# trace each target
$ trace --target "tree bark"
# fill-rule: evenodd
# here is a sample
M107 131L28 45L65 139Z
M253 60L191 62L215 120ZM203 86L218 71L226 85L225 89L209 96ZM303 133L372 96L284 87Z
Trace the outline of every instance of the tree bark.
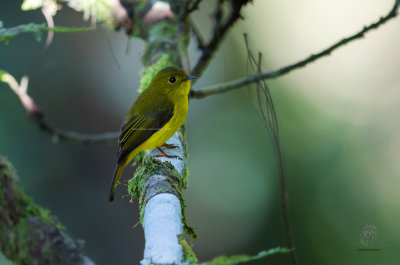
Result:
M16 185L18 178L11 164L5 158L0 156L0 250L8 259L19 265L29 265L33 264L50 265L56 264L63 265L95 265L82 251L83 241L74 240L67 236L63 227L56 217L52 216L48 210L44 209L36 204L26 195L18 189Z
M180 264L188 262L195 263L197 260L191 251L190 247L184 241L183 235L184 231L196 238L194 230L187 225L184 210L184 201L182 192L186 187L187 176L185 142L185 132L182 127L167 143L178 147L171 149L162 148L164 153L177 158L154 158L161 153L156 149L148 152L137 160L137 169L128 186L131 195L139 199L139 204L141 215L141 220L144 230L146 240L143 260L140 262L144 265L153 264ZM154 3L143 19L145 23L139 28L135 29L146 42L144 55L142 59L144 67L139 92L144 90L158 71L168 66L176 66L184 69L189 73L189 62L187 54L187 49L189 41L189 32L186 20L181 20L184 9L183 1L170 1L170 3L164 2L160 5ZM148 21L149 14L158 14L158 19ZM136 9L139 20L141 12ZM134 31L133 35L139 34ZM182 244L188 247L183 248Z

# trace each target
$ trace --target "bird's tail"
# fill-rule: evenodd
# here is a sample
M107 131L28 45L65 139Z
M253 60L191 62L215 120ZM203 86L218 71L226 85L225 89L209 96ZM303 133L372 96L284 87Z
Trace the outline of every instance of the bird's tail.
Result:
M115 169L114 174L110 191L109 196L109 201L113 201L114 197L114 194L118 183L121 175L125 166L125 163L118 163Z

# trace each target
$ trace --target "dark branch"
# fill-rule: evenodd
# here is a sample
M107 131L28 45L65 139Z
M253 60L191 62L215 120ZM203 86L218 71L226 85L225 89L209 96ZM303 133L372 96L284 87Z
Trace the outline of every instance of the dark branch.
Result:
M189 20L190 27L193 34L194 35L197 42L197 46L199 50L204 50L206 45L204 40L203 36L202 36L200 31L192 20Z
M40 129L49 134L57 141L71 141L83 143L106 142L111 142L115 141L118 137L120 133L118 132L114 132L98 134L86 134L75 132L69 131L65 131L54 127L47 123L44 118L44 114L40 108L36 104L33 99L29 96L27 92L28 86L28 79L25 75L21 80L21 84L18 83L13 76L6 72L0 70L0 81L7 83L10 87L16 94L19 98L23 106L27 112L32 121L38 125Z
M362 38L365 34L374 29L376 29L390 20L394 18L398 15L398 11L400 4L400 0L396 0L393 7L390 11L386 16L382 17L377 21L365 27L360 31L335 43L329 47L298 62L281 68L273 71L252 75L251 76L235 80L228 82L216 84L202 89L197 91L191 91L190 97L200 99L211 95L223 93L250 84L257 82L260 80L275 78L279 77L299 68L303 67L323 57L331 54L335 50L355 40Z
M192 0L190 1L182 1L184 2L182 7L180 10L179 21L183 21L182 22L186 21L190 14L198 9L200 4L202 0Z
M199 5L200 4L202 0L194 0L190 7L187 9L186 14L187 15L188 15L198 9Z
M199 59L193 69L192 73L198 77L200 77L206 68L218 47L221 42L228 31L241 16L240 12L242 7L247 4L251 0L233 0L229 1L230 8L230 12L224 22L220 20L223 18L222 9L222 4L227 1L221 0L217 1L217 6L214 13L214 28L213 35L208 43L204 47L201 54Z
M0 250L7 258L17 264L48 264L71 265L95 265L88 257L84 255L82 248L83 243L78 241L73 240L65 234L65 229L59 222L56 217L52 216L48 211L35 204L31 199L17 188L17 183L18 178L10 163L4 158L0 156Z

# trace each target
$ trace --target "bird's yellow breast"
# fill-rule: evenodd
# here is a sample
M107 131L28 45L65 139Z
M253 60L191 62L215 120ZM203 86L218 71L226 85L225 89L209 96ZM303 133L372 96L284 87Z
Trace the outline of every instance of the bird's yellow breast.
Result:
M173 136L175 132L177 132L184 122L188 111L188 99L187 95L185 96L175 97L173 116L162 128L155 133L148 139L136 148L133 152L129 154L127 161L131 161L138 152L143 151L154 149L163 145L167 140Z
M124 169L132 160L138 152L157 148L161 146L178 131L184 122L188 111L188 95L190 88L190 81L195 76L188 76L184 70L174 67L168 67L159 71L153 78L145 91L142 92L132 105L126 117L125 122L121 129L121 133L119 141L119 150L118 163L114 173L109 199L112 202L116 186ZM151 132L141 130L157 130ZM153 128L157 126L163 126L160 128Z
M145 141L141 146L137 147L142 149L139 151L153 149L161 146L162 145L177 132L182 125L185 120L188 110L188 100L186 96L181 102L177 102L174 106L174 112L172 117L160 130L155 133L146 141Z

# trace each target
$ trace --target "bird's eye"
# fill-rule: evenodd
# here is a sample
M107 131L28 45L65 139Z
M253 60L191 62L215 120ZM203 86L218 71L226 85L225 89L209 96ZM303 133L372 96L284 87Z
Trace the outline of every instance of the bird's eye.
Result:
M172 76L172 77L169 78L169 82L171 83L175 83L176 82L176 78Z

